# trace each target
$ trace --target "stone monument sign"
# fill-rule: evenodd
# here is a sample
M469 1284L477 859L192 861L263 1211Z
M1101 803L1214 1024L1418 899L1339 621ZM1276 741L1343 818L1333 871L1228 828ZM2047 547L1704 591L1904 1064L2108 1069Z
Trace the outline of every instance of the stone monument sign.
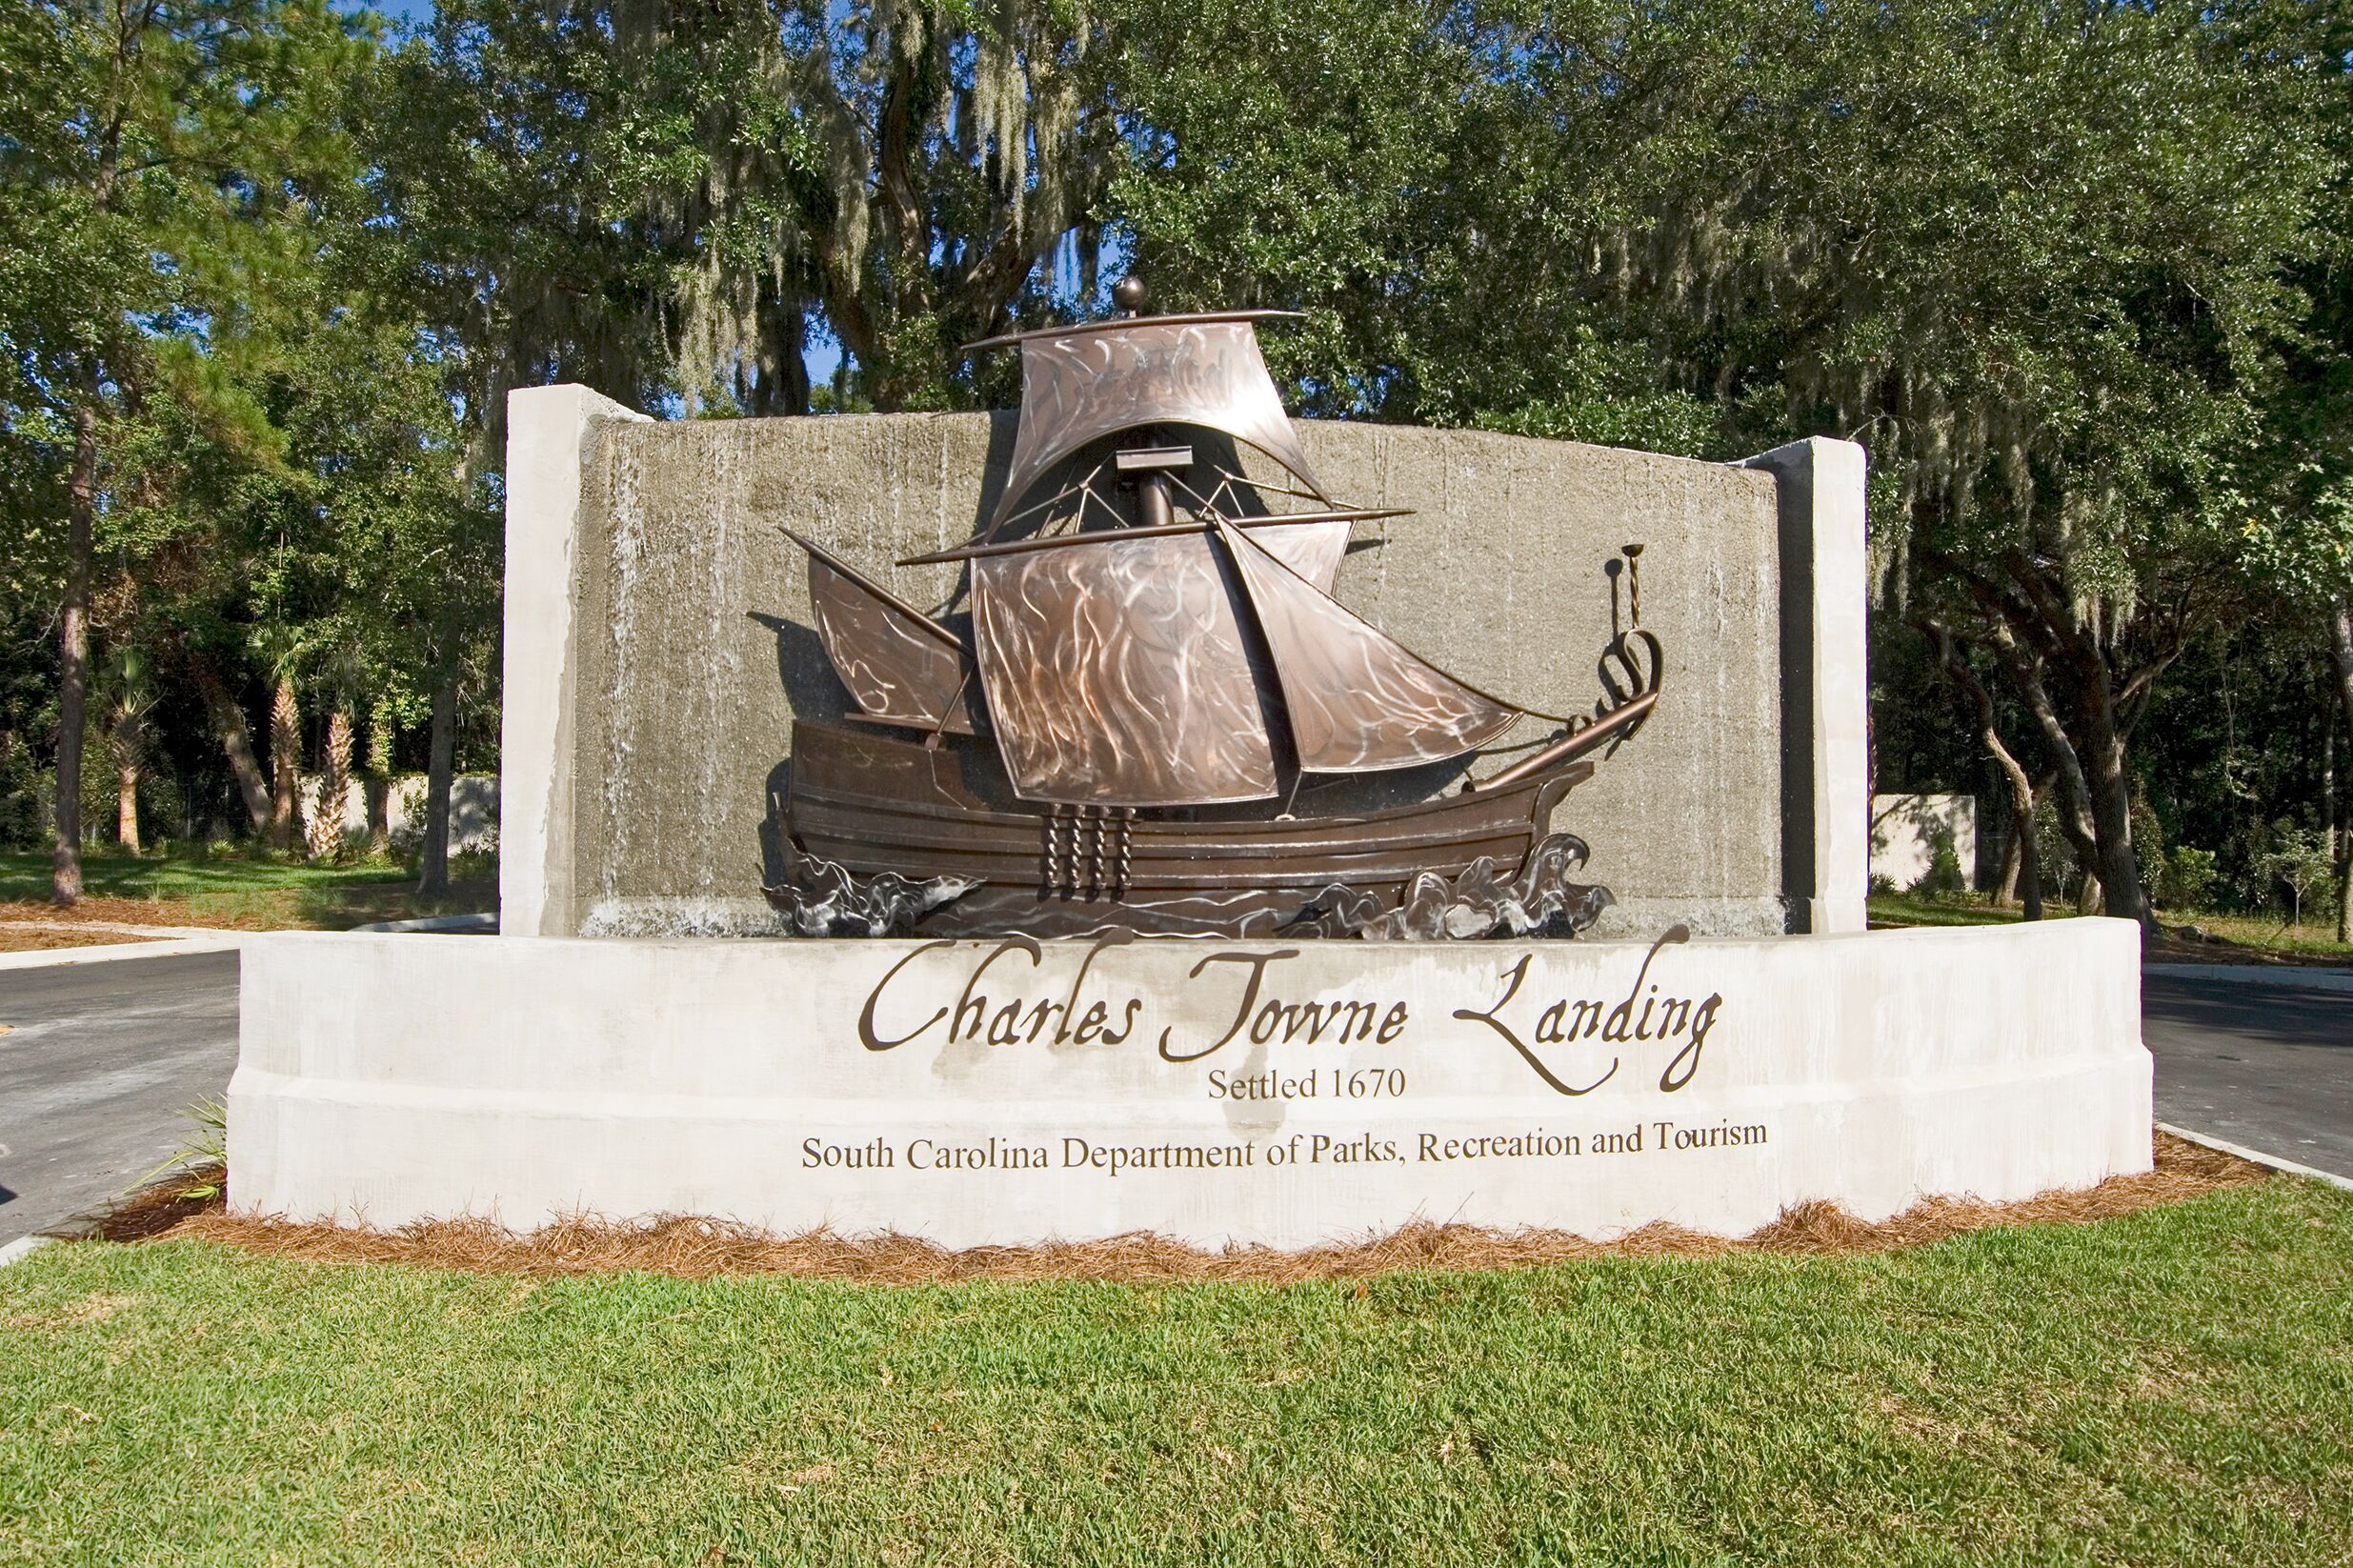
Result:
M1304 1245L1430 1218L1611 1235L1656 1221L1739 1234L1813 1199L1879 1219L1930 1195L2009 1200L2150 1165L2150 1058L2139 1041L2138 927L2087 917L2044 927L1867 933L1862 461L1853 445L1815 439L1732 466L1489 434L1288 421L1257 357L1256 314L1135 317L1025 335L1019 412L658 423L572 386L514 393L509 468L500 935L284 934L245 949L240 1064L230 1093L231 1201L241 1210L388 1224L473 1214L525 1227L566 1213L712 1215L781 1230L901 1231L951 1246L1156 1232L1197 1242Z

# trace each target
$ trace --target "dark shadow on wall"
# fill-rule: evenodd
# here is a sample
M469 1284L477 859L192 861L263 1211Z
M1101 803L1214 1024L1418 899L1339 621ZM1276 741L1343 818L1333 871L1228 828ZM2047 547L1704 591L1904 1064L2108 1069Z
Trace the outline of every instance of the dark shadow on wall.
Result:
M975 533L994 513L1003 493L1009 474L1019 424L1018 412L1012 410L990 411L991 426L976 514L970 525Z
M838 723L849 712L848 694L835 673L818 635L813 627L756 611L748 613L774 637L777 676L794 716Z
M767 806L758 831L762 889L778 887L786 881L790 837L787 811L792 776L792 764L789 755L771 770L765 784Z
M756 611L748 613L774 635L777 676L793 716L819 721L841 722L850 710L848 695L835 673L817 633L810 626ZM766 807L758 832L762 887L775 886L784 879L789 834L786 813L792 764L789 754L775 764L765 782Z

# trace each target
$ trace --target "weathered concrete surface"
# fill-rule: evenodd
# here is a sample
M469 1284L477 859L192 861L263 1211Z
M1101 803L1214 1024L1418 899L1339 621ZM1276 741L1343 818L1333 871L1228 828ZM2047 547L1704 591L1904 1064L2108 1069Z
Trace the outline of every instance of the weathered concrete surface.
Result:
M1156 1231L1199 1243L1312 1244L1425 1217L1607 1236L1657 1220L1739 1235L1810 1198L1880 1218L1931 1194L2010 1200L2149 1167L2151 1059L2141 1044L2137 927L2085 918L2044 925L1689 943L1228 944L1169 939L1115 946L814 940L745 943L271 934L245 950L242 1051L231 1089L231 1201L242 1210L382 1224L477 1213L526 1228L563 1212L709 1214L778 1229L896 1230L954 1246Z
M970 414L657 423L587 420L576 547L569 560L542 549L540 573L570 572L573 607L563 652L524 686L570 710L553 785L526 784L539 820L564 822L572 853L547 867L545 922L512 931L686 932L766 927L761 889L793 714L838 716L846 700L810 625L803 557L779 530L802 532L925 605L954 605L955 568L896 569L894 560L967 539L1003 475L1013 416ZM1595 846L1590 874L1622 899L1603 931L1643 935L1679 918L1702 934L1761 934L1784 929L1780 567L1776 481L1770 473L1642 453L1490 434L1300 421L1302 445L1328 489L1352 503L1416 508L1419 515L1359 528L1337 585L1340 600L1440 665L1498 694L1554 713L1586 713L1600 694L1595 664L1612 631L1607 563L1622 544L1642 543L1642 620L1666 648L1666 687L1656 718L1567 801L1554 823ZM1426 797L1456 781L1442 769L1337 787L1376 800ZM1491 773L1553 732L1531 721L1475 770ZM508 855L538 845L509 803ZM508 709L515 711L518 630L510 620ZM525 640L552 635L544 615L520 629ZM511 776L533 753L510 745Z
M581 554L593 543L581 530L582 502L596 486L589 482L592 431L627 428L644 418L582 386L561 385L516 390L509 398L502 696L502 757L533 759L528 767L503 766L501 781L501 904L511 932L525 935L572 930L574 772L579 748L581 690L576 677L581 627L575 583L597 569Z
M1813 933L1861 932L1867 928L1869 723L1867 689L1865 453L1856 442L1811 437L1779 446L1740 465L1772 473L1778 485L1780 579L1779 610L1783 874L1792 929Z

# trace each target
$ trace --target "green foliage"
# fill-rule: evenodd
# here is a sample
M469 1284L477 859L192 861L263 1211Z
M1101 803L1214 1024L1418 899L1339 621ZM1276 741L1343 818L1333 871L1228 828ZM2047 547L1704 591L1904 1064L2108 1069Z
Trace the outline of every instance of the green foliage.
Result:
M2283 821L2273 826L2266 849L2253 861L2257 879L2250 891L2257 905L2283 904L2291 923L2300 923L2305 901L2333 886L2336 865L2324 835L2315 829Z
M493 729L501 451L511 388L573 378L644 408L694 413L968 407L1012 400L1010 357L957 358L967 338L1103 307L1093 272L1104 233L1131 251L1161 309L1265 304L1309 312L1265 339L1295 408L1728 457L1808 434L1853 435L1871 449L1873 555L1888 608L1948 624L1999 698L2004 735L2118 882L2132 797L2248 875L2251 825L2316 803L2306 737L2215 736L2187 679L2224 633L2302 658L2303 613L2353 581L2353 287L2341 223L2353 142L2343 23L2297 0L2079 10L1699 0L1665 9L1514 0L992 0L983 5L448 0L419 32L385 46L370 23L306 0L217 0L151 11L100 0L34 0L0 21L0 505L14 537L0 569L0 742L49 746L72 418L99 414L93 620L100 653L138 649L156 670L152 769L211 815L224 814L226 764L191 693L206 671L251 711L285 673L312 716L381 714L412 757L432 689L463 693L460 750L479 765ZM1883 761L1961 772L1981 748L1883 626L1874 649ZM834 386L808 386L804 352L829 332L848 350ZM2030 681L2054 708L2056 738L2029 717Z
M2047 790L2037 797L2035 815L2035 837L2041 886L2046 902L2072 897L2085 875L2061 830L2058 805Z
M228 1111L224 1097L206 1096L177 1114L192 1127L187 1141L166 1159L133 1182L131 1191L142 1190L167 1175L178 1181L172 1196L184 1200L198 1201L219 1197L226 1178Z
M2182 912L2194 912L2205 909L2207 898L2221 878L2215 854L2185 844L2176 844L2164 857L2159 891L2159 901L2167 909Z
M621 396L675 393L687 412L807 412L812 395L802 353L820 321L855 355L857 396L881 409L941 407L972 398L955 349L1045 300L1039 267L1070 256L1081 290L1091 287L1096 211L1116 145L1086 12L1063 0L829 7L794 0L734 0L691 10L630 0L515 8L492 0L453 0L394 63L385 112L380 195L414 236L420 276L478 363L475 396L487 402L555 370Z
M2053 707L2070 824L2082 821L2117 913L2136 900L2125 758L2151 683L2202 627L2248 613L2264 562L2247 532L2248 432L2342 375L2343 332L2314 319L2312 279L2334 276L2347 117L2331 21L2286 0L2224 10L1828 4L1793 10L1738 0L1634 10L1607 4L1438 7L1398 0L1312 0L1265 8L1140 7L1131 39L1137 158L1114 193L1147 271L1174 278L1183 304L1227 294L1317 312L1277 357L1312 411L1503 428L1725 455L1812 433L1855 436L1872 451L1875 553L1892 606L1924 605L1974 641L2015 645L2001 669Z
M1959 860L1953 829L1943 822L1937 822L1929 830L1931 854L1929 866L1911 891L1932 896L1959 893L1967 890L1969 874Z

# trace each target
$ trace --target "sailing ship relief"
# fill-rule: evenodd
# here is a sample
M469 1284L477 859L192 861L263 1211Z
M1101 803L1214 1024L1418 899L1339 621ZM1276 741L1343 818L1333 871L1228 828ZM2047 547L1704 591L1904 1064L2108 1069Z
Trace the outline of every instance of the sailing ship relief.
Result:
M1445 936L1583 929L1609 901L1607 891L1566 880L1587 856L1581 840L1543 832L1556 806L1655 706L1660 648L1635 619L1602 657L1603 697L1591 715L1564 719L1492 695L1436 667L1343 606L1332 593L1353 523L1404 513L1336 502L1301 452L1257 346L1254 323L1284 312L1118 317L984 341L972 349L1019 348L1024 390L1009 477L989 517L968 544L898 564L963 563L970 631L951 628L804 537L814 628L855 706L851 724L795 721L784 816L792 850L770 899L800 933L1337 935ZM1317 785L1328 777L1438 765L1482 751L1528 717L1560 727L1535 754L1454 794L1386 809L1318 813ZM1258 452L1283 477L1253 481L1199 445L1222 435ZM1132 313L1142 290L1127 278L1114 295Z

